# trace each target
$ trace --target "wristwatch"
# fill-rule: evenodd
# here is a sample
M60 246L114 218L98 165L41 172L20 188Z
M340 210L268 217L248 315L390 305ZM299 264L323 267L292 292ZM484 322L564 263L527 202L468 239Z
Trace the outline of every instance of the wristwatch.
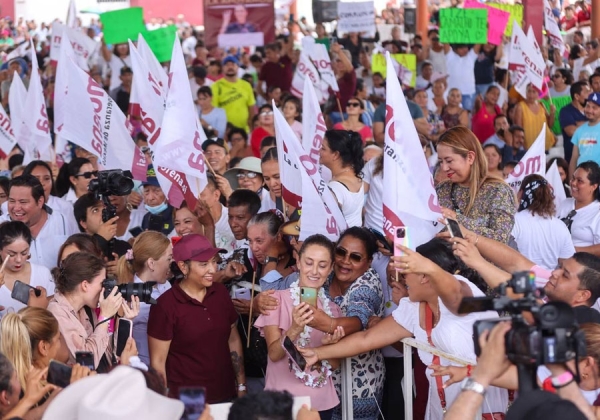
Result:
M477 382L471 377L466 377L461 383L461 391L473 391L485 397L486 391L485 387L481 384Z
M278 259L277 257L267 256L265 259L265 265L271 262L278 263Z

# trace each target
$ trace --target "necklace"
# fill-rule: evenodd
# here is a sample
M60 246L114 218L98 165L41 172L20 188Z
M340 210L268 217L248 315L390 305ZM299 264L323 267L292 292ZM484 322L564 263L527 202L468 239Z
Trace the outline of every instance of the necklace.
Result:
M332 375L332 369L330 364L325 360L321 361L320 366L315 365L311 372L314 370L318 373L318 376L314 377L311 373L300 370L297 365L290 360L290 371L294 371L294 376L311 388L320 388L326 385L330 376ZM296 342L299 347L306 347L311 343L310 335L313 329L310 326L306 325ZM323 310L329 317L334 317L329 306L330 301L326 296L323 288L319 288L318 297L322 304ZM299 281L295 281L290 287L290 293L293 305L296 306L300 304L300 292Z

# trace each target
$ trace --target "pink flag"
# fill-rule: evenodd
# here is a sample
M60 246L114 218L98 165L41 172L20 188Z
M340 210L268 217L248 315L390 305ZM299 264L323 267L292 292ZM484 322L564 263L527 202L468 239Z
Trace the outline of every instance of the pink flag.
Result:
M197 198L207 184L206 173L207 169L202 149L202 144L206 139L205 133L199 124L199 119L194 106L185 62L179 39L176 36L171 61L171 72L169 76L170 83L166 98L166 106L159 138L154 144L154 160L158 166L161 173L179 185L184 194L187 203L190 208L195 208ZM163 171L163 167L169 169Z
M523 157L515 167L512 173L507 177L506 181L513 189L516 194L519 190L522 182L527 175L536 174L544 176L545 172L545 161L546 157L545 152L545 147L546 125L544 124L541 131L535 141L527 151Z
M0 158L5 159L17 143L13 130L12 126L11 121L6 113L5 109L0 104Z
M309 236L316 233L323 234L335 241L347 227L346 221L333 194L321 176L319 170L319 165L315 164L303 148L279 109L274 104L275 127L280 167L280 174L282 182L282 189L288 187L284 183L291 179L294 183L294 189L300 189L300 202L288 203L293 206L302 208L300 240L304 240Z
M402 90L396 75L390 54L386 51L387 71L387 85L385 135L383 182L386 187L386 192L383 197L384 231L391 240L397 227L409 226L412 243L416 246L430 240L441 228L437 221L441 216L437 195L427 161L422 148Z
M77 66L75 62L70 57L67 61L68 84L68 92L65 99L64 109L66 115L77 116L72 118L65 118L60 134L65 138L97 156L98 162L102 169L117 169L130 170L134 178L140 180L145 180L147 167L144 155L135 145L125 125L125 115L97 82Z

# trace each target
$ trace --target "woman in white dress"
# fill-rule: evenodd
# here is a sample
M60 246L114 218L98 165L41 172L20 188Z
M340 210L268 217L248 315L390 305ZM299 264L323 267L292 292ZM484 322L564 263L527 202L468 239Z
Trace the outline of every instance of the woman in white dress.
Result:
M11 297L15 282L18 280L39 290L39 297L32 290L29 294L28 306L48 307L48 298L54 294L54 281L48 268L29 262L30 254L30 246L32 238L29 228L21 221L10 221L0 224L0 256L2 261L4 282L0 288L0 306L4 307L0 315L4 315L7 311L16 312L23 308L27 305Z
M482 312L458 315L458 307L463 297L483 297L484 293L463 276L453 273L464 267L454 255L449 244L440 239L435 239L418 247L416 252L402 246L403 256L392 257L392 265L398 272L401 280L405 285L410 297L401 299L398 307L391 316L378 323L375 327L351 335L343 339L339 343L314 349L300 349L310 366L322 359L348 357L392 344L409 337L414 337L421 342L429 343L440 350L471 361L475 360L472 326L475 320L498 317L497 312ZM443 419L443 410L436 383L429 370L427 375L430 382L426 420ZM487 391L484 412L505 412L508 401L507 391L496 388L491 388ZM442 390L448 408L460 393L460 386L455 384ZM434 362L433 355L419 350L419 357L428 366ZM442 365L449 365L454 363L442 358Z
M557 260L569 258L576 252L568 228L561 220L554 216L555 212L554 196L551 185L542 176L534 174L524 178L517 196L520 202L518 212L515 216L515 223L512 230L512 234L521 253L536 264L549 270L554 270Z
M364 186L361 173L364 165L363 156L363 144L360 134L354 131L338 130L328 130L325 134L320 152L320 164L331 170L332 178L328 185L335 196L349 227L356 226L362 226L362 211L364 204Z

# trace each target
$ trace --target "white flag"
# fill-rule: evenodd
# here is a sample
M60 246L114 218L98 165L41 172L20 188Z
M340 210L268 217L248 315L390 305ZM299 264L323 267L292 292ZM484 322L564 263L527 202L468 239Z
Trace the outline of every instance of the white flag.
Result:
M26 164L33 160L54 161L54 156L52 142L43 89L39 73L38 64L33 41L31 41L31 57L32 67L28 92L22 117L22 126L18 132L17 139L20 143L27 145L27 149L25 149L24 164Z
M68 88L69 75L68 68L69 59L78 62L69 37L66 31L60 41L59 56L56 69L54 97L54 122L55 130L57 133L61 131L65 116L64 108L66 104L66 99Z
M156 57L145 40L141 33L138 36L138 40L137 49L141 58L144 60L150 72L157 81L162 88L165 95L168 88L169 81L168 74L158 61Z
M309 79L310 83L317 87L316 93L319 103L324 103L327 98L323 93L324 90L327 91L327 85L321 78L316 68L313 64L308 54L303 51L300 55L292 81L291 92L294 95L301 98L303 97L304 81L305 79Z
M305 37L303 40L303 45L306 49L309 56L320 75L322 80L324 81L327 86L331 87L334 92L339 92L339 88L335 74L332 68L330 56L325 45L316 43L312 37ZM308 39L308 42L304 42L304 39Z
M69 7L67 15L67 26L71 28L76 28L80 25L78 25L77 16L77 11L76 7L75 0L70 0Z
M545 177L553 189L554 197L555 208L558 209L562 202L567 199L566 195L562 180L559 173L557 163L558 162L554 161L546 173Z
M543 176L545 175L545 141L546 125L544 124L541 131L535 141L507 178L506 181L513 189L516 194L519 190L523 180L527 175L536 174Z
M116 169L131 170L134 179L145 180L147 167L144 155L135 145L125 125L126 121L125 115L97 82L77 66L75 62L69 58L67 64L69 87L64 108L66 115L74 117L65 119L60 133L65 138L97 156L101 169Z
M284 179L294 178L297 182L293 188L297 189L299 183L301 198L300 206L302 210L300 241L315 233L321 233L335 241L347 227L347 223L333 194L326 183L321 177L318 164L315 164L303 148L279 109L274 105L275 127L278 151L280 166L280 174L282 182L282 191L285 191ZM292 206L299 207L290 202Z
M386 187L386 192L383 197L384 232L391 240L397 227L408 226L412 243L417 246L430 240L443 227L438 223L441 213L432 177L402 90L395 71L390 54L386 51L387 71L387 82L385 136L383 183Z
M318 101L316 93L312 84L307 77L304 82L302 102L302 117L303 121L302 132L302 144L304 149L307 153L313 163L320 166L321 177L328 183L332 177L331 171L323 165L319 165L320 151L327 127Z
M16 138L14 134L11 122L4 108L0 104L0 158L5 159L17 143Z
M524 33L519 25L514 20L513 25L513 34L509 59L509 69L516 70L524 68L530 83L540 90L543 88L543 80L545 67L545 63L536 42L532 42Z
M166 104L160 136L154 147L154 160L161 173L177 182L183 192L187 203L190 208L195 208L197 198L207 184L206 173L206 165L202 149L202 144L206 139L205 133L199 124L199 119L194 106L187 71L179 38L176 36L172 53L170 81L166 99ZM169 168L171 175L164 173L162 168Z
M79 30L73 29L57 22L53 22L52 28L50 58L55 63L60 60L63 34L69 38L73 53L73 58L79 67L86 71L89 69L88 62L89 58L95 51L98 43Z
M548 0L544 0L544 25L551 44L555 48L559 49L561 56L563 55L565 49L565 45L562 37L560 28L558 24L555 19L552 9L549 4Z
M8 54L7 55L4 61L8 62L13 59L26 56L28 52L27 51L30 47L30 43L26 41L24 41L18 45L15 49Z
M15 71L13 77L9 90L9 103L10 115L13 129L13 133L21 149L26 150L26 144L23 144L18 141L20 130L23 124L23 120L25 109L25 102L27 98L27 91L17 71Z

